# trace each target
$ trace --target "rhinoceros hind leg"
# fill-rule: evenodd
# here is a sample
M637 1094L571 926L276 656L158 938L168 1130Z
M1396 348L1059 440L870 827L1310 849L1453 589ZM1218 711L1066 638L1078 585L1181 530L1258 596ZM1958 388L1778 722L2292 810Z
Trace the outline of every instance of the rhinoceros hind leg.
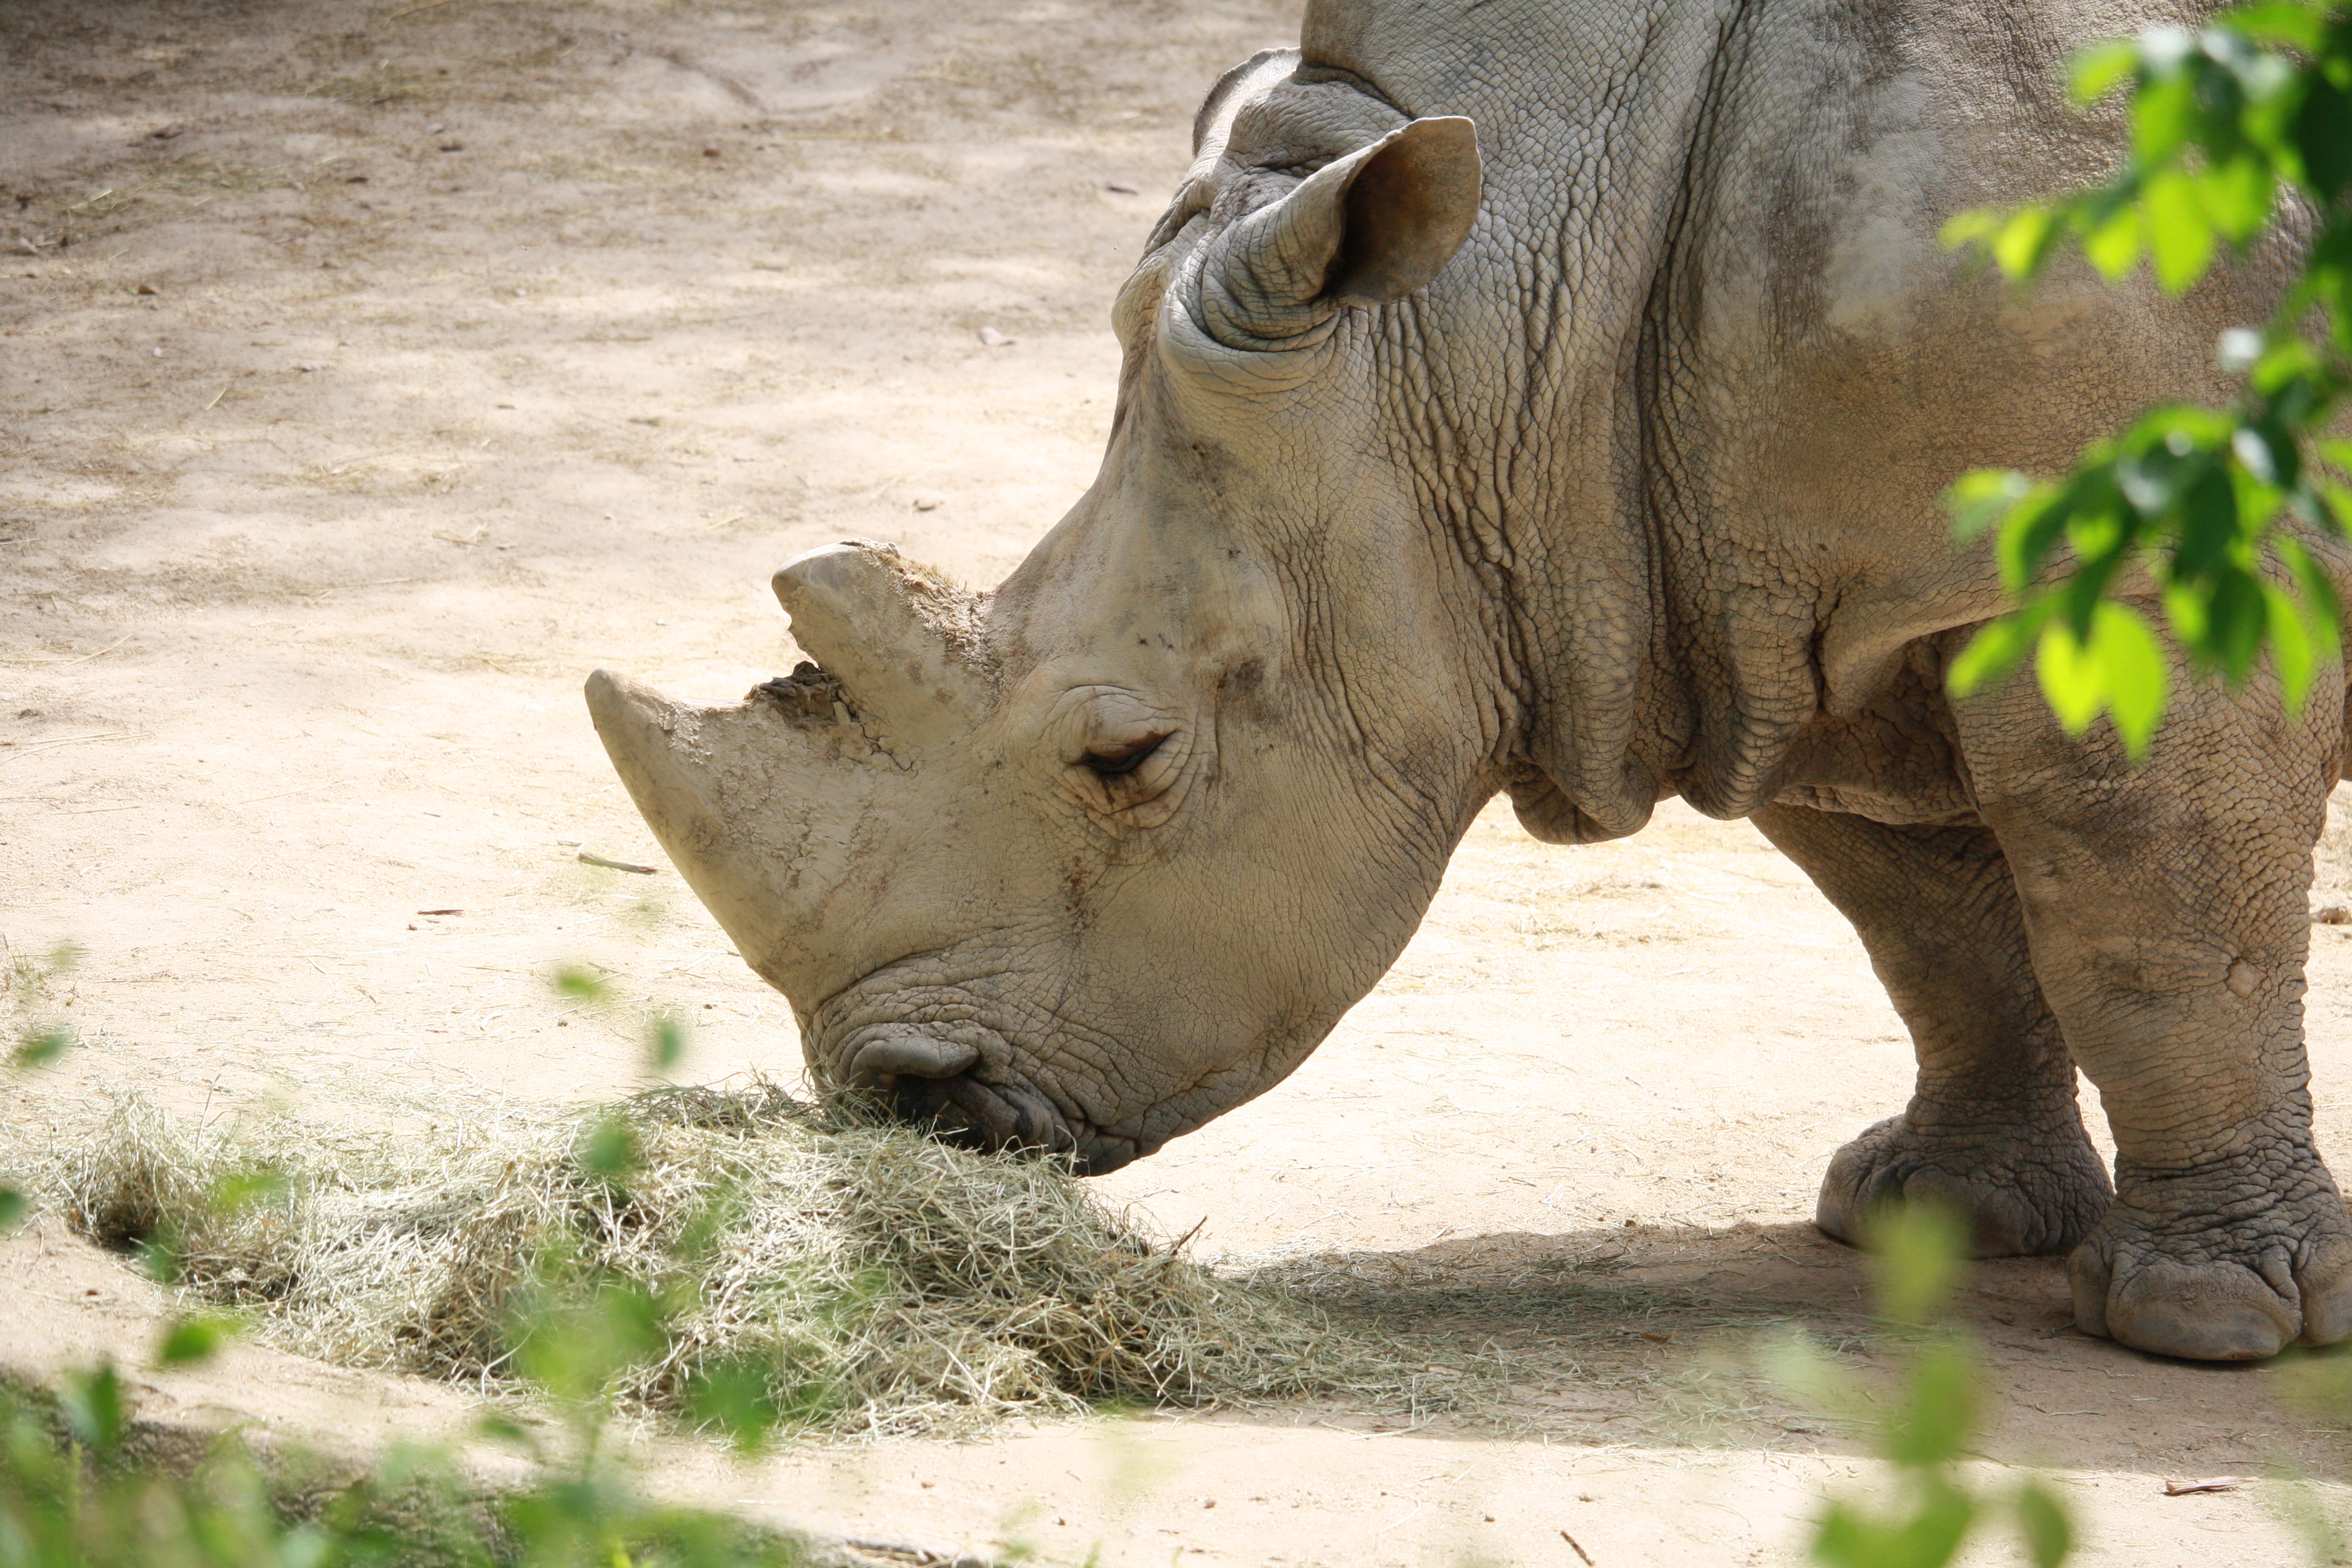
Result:
M2259 1359L2293 1342L2326 1343L2352 1335L2352 1219L2315 1144L2304 1020L2311 858L2344 747L2342 689L2322 682L2293 718L2267 677L2231 695L2176 667L2174 703L2144 763L2136 766L2106 727L2070 738L2025 681L1959 703L1955 715L1979 809L2006 854L2032 940L2035 973L2075 1058L2098 1089L2116 1145L2116 1203L2069 1260L2078 1328L2147 1352L2209 1360Z
M1979 1257L2065 1253L2089 1234L2113 1197L2105 1166L2084 1131L2076 1098L2074 1066L2036 980L2017 895L1998 843L1983 826L1897 826L1843 813L1774 805L1757 814L1755 822L1853 922L1913 1037L1920 1069L1908 1110L1872 1126L1834 1156L1817 1199L1816 1225L1850 1245L1867 1245L1871 1217L1889 1205L1932 1202L1958 1210L1968 1222Z
M2268 1357L2295 1342L2320 1346L2352 1337L2352 1228L2333 1180L2314 1157L2301 1169L2265 1173L2253 1167L2200 1173L2189 1181L2208 1190L2200 1196L2183 1193L2183 1178L2121 1168L2120 1200L2068 1261L2077 1327L2145 1351L2198 1360L2249 1360ZM2185 1198L2209 1213L2243 1215L2236 1226L2184 1232L2171 1217ZM2290 1194L2247 1215L2249 1191L2283 1188Z

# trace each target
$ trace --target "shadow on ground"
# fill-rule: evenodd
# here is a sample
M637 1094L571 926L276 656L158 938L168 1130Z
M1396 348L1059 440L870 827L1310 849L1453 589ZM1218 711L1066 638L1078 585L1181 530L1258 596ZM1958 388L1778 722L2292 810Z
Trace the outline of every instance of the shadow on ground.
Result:
M1407 1251L1328 1252L1259 1263L1261 1279L1310 1294L1339 1321L1426 1342L1433 1356L1471 1372L1459 1405L1365 1426L1411 1425L1454 1436L1477 1430L1581 1445L1642 1444L1833 1455L1870 1453L1868 1436L1798 1401L1764 1370L1771 1345L1801 1332L1889 1394L1908 1351L1904 1337L1883 1331L1871 1316L1869 1258L1802 1224L1742 1225L1713 1229L1650 1227L1476 1236ZM1971 1266L1957 1316L1978 1343L1983 1373L1986 1457L2000 1462L2143 1472L2169 1478L2287 1467L2336 1479L2347 1469L2340 1423L2297 1408L2289 1396L2293 1381L2340 1358L2328 1353L2263 1365L2194 1363L2151 1356L2079 1332L2074 1326L2063 1258L1986 1260Z

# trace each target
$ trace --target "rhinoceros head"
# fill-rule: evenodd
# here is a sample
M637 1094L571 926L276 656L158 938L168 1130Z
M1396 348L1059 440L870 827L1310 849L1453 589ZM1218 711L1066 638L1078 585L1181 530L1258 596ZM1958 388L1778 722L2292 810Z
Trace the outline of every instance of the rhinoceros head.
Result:
M1431 536L1409 403L1423 349L1413 295L1446 266L1476 218L1481 175L1469 121L1406 118L1354 85L1311 79L1282 51L1231 72L1202 113L1199 159L1117 306L1125 358L1115 429L1097 484L992 595L967 595L884 545L854 541L799 556L774 581L808 664L735 707L695 708L599 670L588 699L611 757L667 851L754 968L792 999L817 1080L863 1089L967 1142L1069 1151L1089 1170L1118 1167L1280 1080L1394 960L1427 905L1453 846L1490 791L1503 714L1480 600L1454 551Z

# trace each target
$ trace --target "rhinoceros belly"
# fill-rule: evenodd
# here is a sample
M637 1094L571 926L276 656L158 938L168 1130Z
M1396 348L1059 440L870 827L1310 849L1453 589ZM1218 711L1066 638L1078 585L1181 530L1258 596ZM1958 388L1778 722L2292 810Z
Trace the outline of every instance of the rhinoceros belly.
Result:
M1932 643L1921 642L1897 665L1887 683L1857 710L1844 714L1823 713L1799 731L1774 776L1774 803L1849 813L1890 825L1947 826L1978 821L1975 801L1963 769L1940 677L1943 660Z

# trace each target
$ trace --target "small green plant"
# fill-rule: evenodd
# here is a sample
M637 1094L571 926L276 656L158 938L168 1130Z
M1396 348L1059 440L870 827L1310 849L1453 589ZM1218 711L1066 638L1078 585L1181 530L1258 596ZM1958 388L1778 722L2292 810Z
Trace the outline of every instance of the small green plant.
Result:
M2268 1371L2268 1380L2284 1405L2305 1417L2320 1431L2340 1438L2352 1433L2352 1359L2341 1345L2315 1350L2292 1346ZM2303 1538L2312 1563L2322 1565L2341 1564L2352 1548L2340 1490L2314 1484L2315 1479L2301 1467L2283 1458L2271 1467L2273 1482L2268 1500L2284 1521Z
M1785 1387L1865 1435L1894 1477L1893 1495L1883 1505L1835 1499L1814 1522L1809 1552L1824 1568L1942 1568L1952 1561L1973 1531L2005 1520L2016 1530L2035 1568L2060 1568L2073 1551L2073 1530L2064 1506L2050 1487L2035 1478L1990 1494L1971 1487L1958 1467L1975 1442L1982 1382L1979 1355L1967 1337L1940 1321L1965 1267L1965 1230L1952 1215L1934 1207L1906 1206L1884 1213L1874 1229L1874 1267L1882 1323L1910 1344L1896 1399L1885 1408L1844 1369L1806 1340L1791 1340L1775 1353L1771 1369Z
M563 1440L549 1445L528 1426L497 1415L480 1424L484 1435L524 1447L541 1465L536 1483L503 1496L483 1496L439 1453L397 1449L367 1473L320 1493L226 1438L193 1469L177 1470L145 1458L125 1380L110 1362L68 1377L51 1396L0 1395L0 1568L783 1568L807 1561L798 1542L717 1513L664 1506L643 1498L610 1426L612 1394L628 1367L666 1345L668 1321L688 1304L614 1279L585 1276L551 1257L513 1313L509 1335L517 1366L562 1416ZM706 1372L696 1413L747 1447L757 1447L779 1418L763 1399L764 1381ZM200 1363L215 1356L240 1327L232 1314L183 1313L167 1324L149 1359L160 1368ZM204 1226L224 1231L285 1190L273 1172L253 1167L214 1183L203 1197ZM142 1263L163 1284L180 1279L191 1238L164 1226L142 1246ZM624 1137L583 1152L603 1179L625 1185L635 1169L636 1148ZM677 1059L678 1035L656 1026L650 1052L662 1067ZM22 1195L0 1192L0 1224L22 1214ZM689 1227L682 1247L707 1245L716 1224ZM55 1048L15 1055L19 1068L53 1058Z
M69 942L62 942L43 958L22 956L10 960L0 975L0 1014L14 1014L19 1021L9 1026L16 1037L7 1048L5 1068L19 1071L44 1068L61 1057L71 1044L71 1033L62 1022L35 1016L29 1023L22 1022L26 1011L45 995L51 982L70 973L80 963L80 949ZM0 1233L10 1231L22 1222L28 1207L24 1194L6 1180L0 1180Z
M2105 711L2135 757L2145 752L2170 699L2166 654L2147 616L2120 598L2154 592L2165 626L2196 668L2242 684L2267 646L2290 710L2298 710L2319 669L2338 653L2343 611L2328 576L2304 542L2313 531L2342 540L2352 519L2352 493L2338 479L2352 464L2352 444L2325 435L2352 384L2352 18L2339 0L2262 0L2219 13L2197 31L2168 25L2089 48L2073 63L2072 91L2085 108L2122 89L2128 96L2129 156L2104 185L2009 211L1965 212L1946 226L1947 243L1974 247L2014 279L2036 279L2063 251L2077 250L2109 281L2120 281L2147 258L2165 291L2179 295L2204 278L2224 253L2243 254L2275 224L2289 195L2310 218L2305 264L2268 322L2224 332L2216 353L2242 381L2228 408L2164 405L2084 452L2067 475L2037 483L2018 471L1982 470L1964 476L1947 495L1959 540L1991 534L2003 584L2017 606L1987 626L1951 667L1948 684L1958 696L2004 679L2032 658L2051 708L2075 734Z

